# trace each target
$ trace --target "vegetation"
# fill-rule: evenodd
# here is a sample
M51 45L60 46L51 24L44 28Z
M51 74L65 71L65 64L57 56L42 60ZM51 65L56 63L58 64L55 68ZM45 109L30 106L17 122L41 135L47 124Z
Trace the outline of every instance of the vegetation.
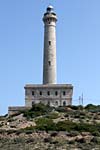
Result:
M92 124L88 124L82 123L84 124L78 123L74 123L70 121L59 121L58 123L54 123L52 119L43 118L39 118L36 122L37 126L36 125L36 129L40 130L44 130L49 131L47 130L60 131L70 131L68 132L72 131L87 132L89 132L93 134L99 135L100 131L100 124L90 125Z
M53 108L48 105L44 105L43 103L38 103L40 104L33 104L32 108L29 110L23 112L24 117L27 117L29 119L30 118L34 118L38 116L46 115L50 112L51 112Z
M59 114L56 112L53 112L49 113L47 116L46 114L46 118L52 119L56 119L59 118Z
M23 130L37 130L54 131L72 131L85 132L89 132L93 134L94 135L100 135L100 123L88 124L89 120L94 117L95 119L97 118L98 120L98 115L92 116L94 115L89 115L88 117L87 111L90 112L90 110L95 111L99 110L100 106L100 105L96 106L91 104L89 104L84 108L81 106L69 106L63 107L53 108L48 105L45 105L41 103L38 104L34 104L31 109L24 112L23 113L24 117L26 117L28 119L38 117L40 118L35 119L36 125L36 127L30 126ZM72 118L77 119L80 121L78 122L74 122L70 120L59 121L55 123L53 120L59 118L61 113L64 113L64 117L67 118ZM68 109L69 108L71 109Z
M41 130L47 131L50 130L55 130L56 129L55 124L52 119L44 118L40 118L36 121L37 127L36 125L36 129Z
M88 105L84 107L80 105L78 106L73 106L75 105L69 106L64 106L66 107L60 106L56 108L52 107L48 106L50 105L45 105L42 103L38 103L40 104L33 104L32 108L29 110L21 112L19 113L23 113L24 117L30 118L34 118L38 116L46 115L48 118L51 117L51 119L54 119L58 117L58 114L56 113L52 113L52 110L56 111L60 113L64 113L66 112L71 114L72 113L73 115L73 111L76 111L77 115L76 113L76 118L80 116L79 115L83 116L87 115L83 112L81 111L85 110L83 111L94 112L100 112L100 105L96 105L98 106L92 104L88 104ZM70 110L67 109L70 108ZM50 113L51 111L51 115Z
M85 106L85 110L87 110L91 112L100 112L100 105L96 105L98 106L91 104L87 104L89 105Z
M21 149L29 150L42 149L40 150L59 149L80 149L84 150L95 149L99 150L100 148L100 105L96 106L97 105L88 104L88 105L84 107L80 106L70 106L54 108L47 105L44 105L41 103L37 104L34 104L32 108L29 110L18 113L22 115L14 115L7 118L8 117L1 117L0 120L0 150L6 149L10 150L15 149L23 150ZM20 128L20 122L24 127L25 128ZM8 127L8 129L7 130L3 128L4 127ZM19 124L18 128L17 129L17 124Z

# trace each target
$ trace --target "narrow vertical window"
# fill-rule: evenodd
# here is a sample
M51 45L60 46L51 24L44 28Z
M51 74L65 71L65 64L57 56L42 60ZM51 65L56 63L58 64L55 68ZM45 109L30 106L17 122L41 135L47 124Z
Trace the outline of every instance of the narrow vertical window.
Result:
M66 95L66 93L67 92L63 91L63 95Z
M55 93L56 97L58 94L58 92L56 90Z
M49 41L49 47L51 45L51 41Z
M40 95L42 95L42 91L40 91Z
M51 61L48 61L49 66L51 66Z
M50 91L49 92L48 90L47 95L50 95Z
M32 91L32 95L34 96L34 91Z

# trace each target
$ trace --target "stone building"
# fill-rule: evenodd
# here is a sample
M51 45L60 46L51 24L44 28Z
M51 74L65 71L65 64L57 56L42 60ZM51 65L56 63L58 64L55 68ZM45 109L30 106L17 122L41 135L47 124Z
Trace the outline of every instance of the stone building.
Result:
M43 18L44 26L44 50L43 69L43 84L26 84L24 88L25 88L25 106L23 107L9 107L8 110L9 115L16 113L20 110L29 109L33 104L41 102L45 104L49 104L50 106L54 106L54 107L71 105L72 103L73 86L70 84L57 84L56 81L56 27L57 17L52 6L48 6L45 13L44 14Z
M31 107L32 105L32 104L41 102L45 104L50 104L48 105L56 107L58 106L62 106L71 105L72 103L73 86L70 84L57 84L56 81L56 27L57 17L52 6L48 6L46 12L43 17L44 27L44 51L43 68L43 84L41 85L27 84L25 87L25 106L27 107Z

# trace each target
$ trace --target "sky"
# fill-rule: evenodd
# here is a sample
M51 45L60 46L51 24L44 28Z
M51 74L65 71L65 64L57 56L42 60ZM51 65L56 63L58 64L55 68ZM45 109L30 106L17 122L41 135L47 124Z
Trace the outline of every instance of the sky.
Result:
M83 95L84 105L91 104L100 105L100 0L0 0L0 115L6 114L8 110L8 106L21 106L25 105L25 100L24 88L25 84L42 84L43 60L43 51L44 27L42 19L48 5L52 5L54 8L58 18L56 29L57 41L57 83L65 83L74 85L73 96L73 104L78 106L79 102L79 96Z

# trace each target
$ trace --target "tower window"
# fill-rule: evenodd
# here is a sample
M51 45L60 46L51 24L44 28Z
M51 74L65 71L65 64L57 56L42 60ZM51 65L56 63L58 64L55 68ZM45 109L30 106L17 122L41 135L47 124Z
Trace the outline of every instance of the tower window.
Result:
M56 90L55 93L56 97L58 94L58 92Z
M32 95L34 96L34 91L32 91Z
M42 95L42 91L40 91L40 95Z
M50 91L49 92L48 90L47 95L50 95Z
M66 93L67 92L63 91L63 95L66 95Z
M51 61L48 61L49 66L51 66Z
M49 47L51 45L51 41L49 41Z

